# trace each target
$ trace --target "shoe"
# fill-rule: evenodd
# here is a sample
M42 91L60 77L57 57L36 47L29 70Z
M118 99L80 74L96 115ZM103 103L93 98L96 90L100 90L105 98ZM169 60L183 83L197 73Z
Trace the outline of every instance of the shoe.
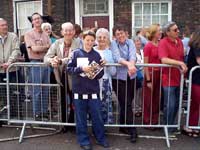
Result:
M97 145L99 145L105 148L109 148L110 146L108 142L100 143L97 142Z
M119 128L119 132L125 134L129 134L129 133L128 129L124 128Z
M128 141L129 139L131 143L136 143L137 139L137 134L134 134L132 135L128 138L127 139Z
M85 146L79 146L83 149L81 150L92 150L92 146L90 145L83 145Z
M67 127L66 126L61 129L61 133L64 133L62 134L67 133Z
M131 143L136 143L137 137L138 136L133 135L135 136L131 135L130 140Z
M184 128L181 132L181 133L190 137L196 138L199 137L199 132L193 131L195 130L189 131L185 129Z

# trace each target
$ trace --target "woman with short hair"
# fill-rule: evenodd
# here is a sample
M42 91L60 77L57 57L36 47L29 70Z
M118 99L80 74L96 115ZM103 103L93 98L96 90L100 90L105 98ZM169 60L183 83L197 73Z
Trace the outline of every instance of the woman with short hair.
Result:
M108 124L113 123L112 100L112 76L115 75L116 71L116 69L117 68L109 66L111 67L104 67L104 76L99 80L100 86L100 95L102 102L101 113L102 111L102 118L105 124ZM109 34L108 30L104 28L101 28L97 30L96 34L97 46L94 47L94 48L100 55L102 59L106 61L106 63L114 63L114 61L111 50L109 48L110 42L109 38Z

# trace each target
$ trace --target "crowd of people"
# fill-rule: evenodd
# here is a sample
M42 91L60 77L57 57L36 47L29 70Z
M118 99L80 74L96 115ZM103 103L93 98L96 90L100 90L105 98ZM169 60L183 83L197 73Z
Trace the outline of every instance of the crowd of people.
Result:
M6 19L0 18L0 81L3 83L6 76L6 70L10 64L18 61L22 55L25 61L33 63L38 62L43 62L50 65L46 67L30 67L28 74L30 83L36 83L43 84L51 82L47 74L58 74L59 78L55 78L56 82L61 85L61 100L62 122L76 122L76 133L78 138L78 142L83 150L92 150L92 145L89 138L87 127L88 114L92 122L93 133L98 144L104 147L110 147L105 135L104 124L111 124L114 122L112 96L112 90L115 93L119 104L119 125L129 125L133 124L134 115L132 106L135 100L137 105L143 105L142 111L143 115L143 123L147 125L153 125L160 124L159 119L160 107L161 99L163 99L163 123L167 125L174 125L179 107L180 81L181 74L177 68L143 67L136 67L136 63L155 64L165 64L174 65L180 67L182 73L187 74L191 68L200 64L200 29L196 29L189 37L184 36L183 41L179 37L180 32L176 22L168 22L162 27L158 24L152 24L146 29L141 29L132 40L128 36L128 31L125 25L117 24L113 27L113 36L111 41L108 29L102 28L92 30L82 31L79 25L66 22L61 25L61 38L53 33L51 24L42 22L42 16L38 13L34 13L31 17L33 28L25 34L20 47L20 43L16 34L8 32L8 25ZM41 97L48 97L50 91L45 87L33 86L30 93L33 105L33 112L34 118L39 119L48 115L48 98L43 98L41 103ZM199 104L200 95L198 91L200 88L200 70L196 70L193 75L192 86L192 98L189 124L197 127L199 120ZM135 143L137 138L137 129L134 127L120 127L118 131L130 135L130 142ZM102 69L92 78L87 76L93 69L91 63L97 63ZM183 127L183 132L190 136L195 137L199 136L199 131L190 129ZM70 116L67 121L66 114L66 97L70 98ZM9 72L10 81L15 82L16 78L15 70L10 69ZM106 66L107 63L118 63L122 66ZM168 132L174 132L174 128L170 128ZM135 99L135 93L141 95ZM63 131L67 130L66 126ZM37 75L40 71L40 76Z

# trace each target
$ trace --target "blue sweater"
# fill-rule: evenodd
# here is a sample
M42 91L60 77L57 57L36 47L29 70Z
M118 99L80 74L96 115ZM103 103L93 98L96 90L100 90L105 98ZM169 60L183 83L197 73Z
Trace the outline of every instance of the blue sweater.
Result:
M97 93L97 95L100 91L98 79L99 79L103 76L104 72L105 71L102 71L92 80L86 77L79 76L81 75L79 74L83 73L83 71L81 67L77 67L77 58L88 58L89 62L89 64L93 61L100 64L101 56L93 49L89 52L87 52L82 49L78 49L73 52L73 54L72 58L69 62L67 68L68 73L72 75L72 91L73 93L86 94L92 94Z

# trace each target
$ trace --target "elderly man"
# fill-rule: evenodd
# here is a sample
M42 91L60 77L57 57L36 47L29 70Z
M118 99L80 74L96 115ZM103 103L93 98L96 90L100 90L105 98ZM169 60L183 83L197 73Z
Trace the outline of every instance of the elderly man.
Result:
M28 51L28 55L31 63L43 62L43 58L47 51L50 46L50 40L48 36L45 32L42 31L41 26L42 22L42 18L40 14L39 13L35 13L31 15L32 26L33 24L33 29L25 34L25 43ZM32 86L33 87L30 93L32 97L33 107L33 111L34 117L36 120L40 120L48 117L48 87ZM37 83L41 84L42 83L49 83L49 76L50 78L48 67L32 67L30 68L29 77L29 82L32 83Z
M0 18L0 81L1 83L5 82L6 74L6 70L10 64L16 62L18 57L20 56L19 41L18 37L14 33L8 32L8 25L6 20L2 18ZM17 73L15 68L11 68L9 71L9 81L13 83L16 82L16 73ZM2 87L1 85L1 91L5 91L5 93L1 93L0 98L0 99L5 101L1 102L0 102L4 107L6 104L6 87L4 86ZM12 111L11 109L11 113L12 115ZM17 108L16 105L15 107Z
M67 63L71 55L71 52L75 49L79 48L80 46L80 40L79 40L75 38L74 39L75 31L73 24L69 22L65 22L67 23L63 23L61 27L62 28L61 32L64 37L64 38L57 40L49 49L47 53L44 58L44 62L47 63L49 63L54 69L55 76L58 83L61 83L61 98L62 96L61 102L62 118L62 122L66 122L66 96L68 95L70 98L70 114L68 122L74 122L74 114L72 106L72 101L71 82L71 78L65 71L65 66ZM63 132L65 132L67 128L63 128ZM61 82L60 80L61 78Z
M135 65L136 59L136 49L134 44L132 40L128 39L126 34L127 30L125 27L126 26L118 25L113 28L113 35L114 35L116 39L111 42L111 48L113 55L115 63L119 63L123 66L117 68L117 74L115 78L114 76L113 83L113 88L115 92L117 95L120 107L120 123L121 125L130 124L134 124L133 120L132 101L133 101L135 88L134 88L136 73L136 69ZM125 129L127 128L120 128L120 132L126 133L130 134L130 141L135 144L137 136L136 129L137 128L131 128Z
M179 66L185 74L187 71L187 67L183 61L184 61L184 50L182 42L178 37L179 33L179 31L178 27L175 22L168 22L164 27L164 32L165 36L160 42L158 51L160 60L161 59L162 64L167 64ZM164 124L169 125L173 125L175 122L176 115L179 107L180 77L180 73L178 69L174 68L163 68L162 80L162 84L164 93ZM175 130L171 129L168 131L172 132Z

